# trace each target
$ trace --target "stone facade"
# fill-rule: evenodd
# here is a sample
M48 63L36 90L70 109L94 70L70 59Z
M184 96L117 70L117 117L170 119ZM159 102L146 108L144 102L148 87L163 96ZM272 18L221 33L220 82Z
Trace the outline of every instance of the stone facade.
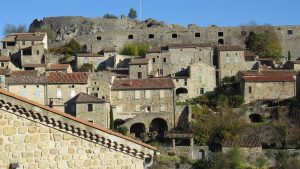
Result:
M46 95L47 97L46 90L46 85L44 84L20 84L18 85L14 84L10 84L12 85L8 85L8 91L12 92L23 97L32 99L33 100L41 104L46 105Z
M127 137L119 135L108 130L103 129L76 118L72 118L62 113L34 103L29 100L20 98L18 96L10 94L1 90L0 131L0 168L9 168L12 163L17 163L19 168L30 169L51 168L55 169L76 168L104 168L102 169L115 168L142 169L143 165L144 157L129 153L130 151L124 151L115 147L105 145L104 142L97 141L96 137L96 133L105 139L109 137L110 141L114 142L116 147L120 144L127 146L139 151L143 151L147 154L153 155L153 150L143 147L144 143L139 142ZM22 108L21 114L16 114L15 109L3 109L7 101L14 106L17 105L18 109ZM86 134L82 135L67 129L71 125L76 126L75 131L87 133L92 137L86 138ZM49 124L48 122L38 118L34 118L30 115L41 116L51 121L54 125ZM28 110L32 111L29 116L21 116ZM65 127L60 127L54 124L59 121Z
M21 53L20 51L21 57L21 63L22 65L29 64L39 64L43 63L42 58L43 60L44 50L44 45L42 44L38 45L36 45L21 49Z
M112 62L114 55L103 55L97 54L84 53L80 54L77 54L76 59L76 66L78 69L84 64L92 64L95 71L96 70L102 70L106 68L107 67L111 67L112 65L111 61Z
M110 73L106 72L94 72L89 75L88 86L87 91L88 89L88 94L92 95L101 99L108 100L110 99L110 87L112 78Z

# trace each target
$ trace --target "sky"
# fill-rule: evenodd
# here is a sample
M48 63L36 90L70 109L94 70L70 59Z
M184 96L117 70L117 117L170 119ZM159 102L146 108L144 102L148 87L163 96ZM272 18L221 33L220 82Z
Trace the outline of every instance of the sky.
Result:
M142 0L142 20L152 18L172 24L178 24L186 26L189 24L196 24L203 27L211 25L226 26L239 26L254 21L259 24L284 25L300 25L300 14L299 10L300 4L300 0ZM97 17L103 16L105 13L109 13L119 16L123 14L127 15L130 8L135 8L139 14L139 0L41 0L17 0L18 2L10 0L1 2L0 19L0 38L3 38L3 27L7 24L13 24L17 25L22 24L29 26L32 20L52 16L74 16Z

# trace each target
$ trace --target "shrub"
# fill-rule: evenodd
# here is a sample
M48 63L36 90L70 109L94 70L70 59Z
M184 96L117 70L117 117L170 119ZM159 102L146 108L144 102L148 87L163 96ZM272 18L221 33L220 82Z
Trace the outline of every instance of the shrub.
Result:
M128 17L130 19L136 19L137 18L137 14L136 9L135 11L132 7L129 12Z
M81 72L90 72L94 70L92 69L94 69L92 64L86 63L82 65L79 70Z
M118 19L118 17L112 14L107 13L107 14L104 15L103 18L110 19Z
M120 53L122 55L139 56L144 56L146 55L149 48L149 45L147 44L143 44L132 43L128 44L125 44L122 49Z
M235 107L240 107L244 104L245 100L244 100L243 96L239 95L234 95L236 96L230 96L228 99L230 107L231 106L237 108Z
M124 135L127 135L128 133L128 128L126 127L119 127L117 130L118 132Z

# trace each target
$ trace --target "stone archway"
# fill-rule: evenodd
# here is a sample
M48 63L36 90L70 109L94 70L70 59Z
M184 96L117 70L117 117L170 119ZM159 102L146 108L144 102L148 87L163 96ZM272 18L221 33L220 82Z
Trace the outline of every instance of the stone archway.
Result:
M115 121L114 119L114 128L116 129L125 123L125 120L120 119L116 119Z
M176 90L176 94L177 96L181 94L188 94L188 89L181 87L182 88L177 88Z
M169 130L168 129L168 125L166 121L167 120L165 120L161 118L156 118L152 120L149 126L149 131L154 134L157 141L163 142L164 140L164 135L165 131Z
M251 114L250 113L249 118L252 124L253 123L257 123L262 122L262 116L259 114Z
M136 138L141 138L141 134L145 133L146 129L145 124L141 123L134 123L136 124L132 124L130 128L130 133L135 135Z

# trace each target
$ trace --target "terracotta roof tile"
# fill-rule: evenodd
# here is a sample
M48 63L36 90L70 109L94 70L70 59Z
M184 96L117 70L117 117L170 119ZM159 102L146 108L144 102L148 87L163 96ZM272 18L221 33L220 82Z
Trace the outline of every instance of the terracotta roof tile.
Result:
M78 57L102 57L104 56L96 53L79 53L75 55Z
M9 84L22 84L20 85L25 84L45 84L47 79L46 78L45 76L11 76L7 78L6 83Z
M243 51L244 50L241 46L227 45L220 45L216 47L218 51Z
M10 69L0 69L0 75L9 75L10 73Z
M75 122L77 122L100 131L104 132L113 136L118 137L124 139L128 141L144 147L152 150L156 150L156 148L150 145L134 139L130 137L125 136L121 134L105 128L99 125L90 123L80 118L75 117L70 115L51 108L38 103L23 97L8 92L2 89L0 89L0 94L5 95L12 98L40 108L44 110L49 111L49 113L53 113L58 115L62 117L62 118L66 118Z
M83 92L79 93L76 97L75 102L78 103L106 103L106 100L101 99L91 95L89 95L85 93L81 93Z
M46 67L46 64L22 64L22 67L28 67L33 68Z
M169 78L151 78L147 79L115 79L112 85L112 90L126 90L143 89L173 89L175 86L171 79Z
M297 71L289 70L280 70L274 69L271 69L267 70L263 70L259 72L257 71L240 71L241 75L244 76L264 76L262 75L269 76L279 76L277 75L284 76L294 76L298 75L298 72Z
M50 66L45 69L47 70L67 70L70 65L68 64L50 64Z
M249 148L254 147L261 147L261 143L259 139L249 138L247 139L245 139L238 141L225 140L222 144L222 147L237 147L235 146L241 147L245 147Z
M36 70L24 70L26 71L20 70L22 71L16 70L18 71L11 71L10 75L13 76L37 76L38 75L38 71Z
M49 84L86 84L88 79L88 74L84 73L80 73L76 72L78 73L50 73L50 74L47 78Z
M10 61L10 57L6 56L0 56L0 61L5 62L6 61Z
M129 64L131 65L135 65L148 64L149 63L149 59L147 58L134 58L134 57L130 60Z
M116 51L115 47L107 47L103 49L104 54L105 53L116 52Z
M16 41L43 41L44 37L45 37L45 33L41 33L38 32L34 33L15 33L10 35L16 35Z
M279 75L275 76L247 76L243 77L243 80L246 82L294 82L295 80L296 79L292 76L288 76Z

